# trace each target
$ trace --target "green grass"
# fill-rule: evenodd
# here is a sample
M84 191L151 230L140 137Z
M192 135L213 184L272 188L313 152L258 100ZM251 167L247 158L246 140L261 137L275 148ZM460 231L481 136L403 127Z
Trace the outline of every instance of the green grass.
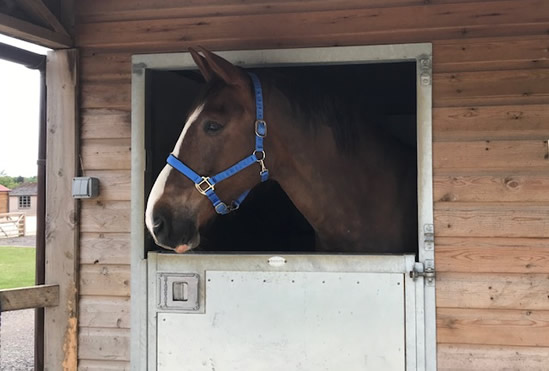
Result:
M35 281L35 249L26 247L18 247L0 246L0 289L14 288L19 287L33 286Z

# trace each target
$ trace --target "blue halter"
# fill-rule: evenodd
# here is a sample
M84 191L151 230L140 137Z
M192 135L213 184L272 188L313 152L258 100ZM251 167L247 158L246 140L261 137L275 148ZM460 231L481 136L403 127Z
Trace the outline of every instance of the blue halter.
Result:
M167 163L191 180L195 185L198 192L207 197L212 203L215 210L218 214L227 214L239 208L240 204L244 201L250 190L246 190L235 200L229 205L222 202L215 192L215 185L220 182L234 175L255 163L260 163L260 173L261 182L266 181L269 176L269 172L265 165L265 159L266 155L264 150L263 141L267 134L267 125L263 118L263 98L261 84L257 76L253 73L249 73L253 83L255 93L256 109L255 134L256 135L255 148L254 152L250 155L229 168L211 177L203 176L199 175L172 154L168 156Z

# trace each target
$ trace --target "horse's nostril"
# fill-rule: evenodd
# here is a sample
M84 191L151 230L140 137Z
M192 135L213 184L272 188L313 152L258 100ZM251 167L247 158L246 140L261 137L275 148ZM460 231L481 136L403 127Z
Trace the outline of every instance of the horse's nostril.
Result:
M157 235L161 232L164 227L165 223L163 218L161 217L155 217L153 220L153 232L156 236Z

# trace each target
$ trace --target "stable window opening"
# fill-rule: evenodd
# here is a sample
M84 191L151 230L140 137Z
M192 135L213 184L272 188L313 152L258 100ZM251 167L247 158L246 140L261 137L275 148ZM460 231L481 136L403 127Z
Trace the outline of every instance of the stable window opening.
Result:
M341 104L341 110L353 110L353 112L342 112L336 105L333 113L337 115L337 119L348 120L354 115L360 115L361 125L371 125L391 139L407 155L402 157L402 162L417 158L417 130L416 61L398 62L287 66L266 67L269 72L283 76L290 82L287 89L299 89L309 94L316 89L321 89L333 95ZM217 216L201 231L202 243L194 252L200 253L221 252L271 252L310 253L315 251L315 231L307 220L295 206L279 184L274 181L268 181L257 186L237 211L228 215ZM146 70L145 143L147 155L147 166L145 180L145 194L148 195L155 179L165 165L167 156L172 151L194 102L204 82L199 72L195 70L151 70ZM417 176L409 184L411 197L409 202L416 205L412 215L408 217L410 235L405 246L393 253L418 253L418 243ZM167 251L156 246L146 231L146 249L151 250ZM333 127L334 135L349 135L344 131ZM341 252L343 248L335 243L333 250L324 252ZM412 172L417 174L417 162L411 161ZM385 225L387 233L391 233L392 225ZM262 68L247 69L261 73ZM370 252L365 241L364 253ZM304 109L314 109L314 103L309 107ZM348 186L354 186L350 178ZM318 112L310 112L313 117Z

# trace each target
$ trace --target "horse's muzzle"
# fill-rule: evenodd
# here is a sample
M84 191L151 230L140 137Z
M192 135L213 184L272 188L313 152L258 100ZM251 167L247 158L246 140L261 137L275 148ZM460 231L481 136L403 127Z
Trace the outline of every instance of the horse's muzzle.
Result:
M175 214L171 212L168 208L156 207L152 215L152 227L150 231L157 244L165 248L171 249L175 249L179 246L183 245L187 245L194 249L198 245L199 237L197 225L194 218L188 216L188 212L183 212Z

